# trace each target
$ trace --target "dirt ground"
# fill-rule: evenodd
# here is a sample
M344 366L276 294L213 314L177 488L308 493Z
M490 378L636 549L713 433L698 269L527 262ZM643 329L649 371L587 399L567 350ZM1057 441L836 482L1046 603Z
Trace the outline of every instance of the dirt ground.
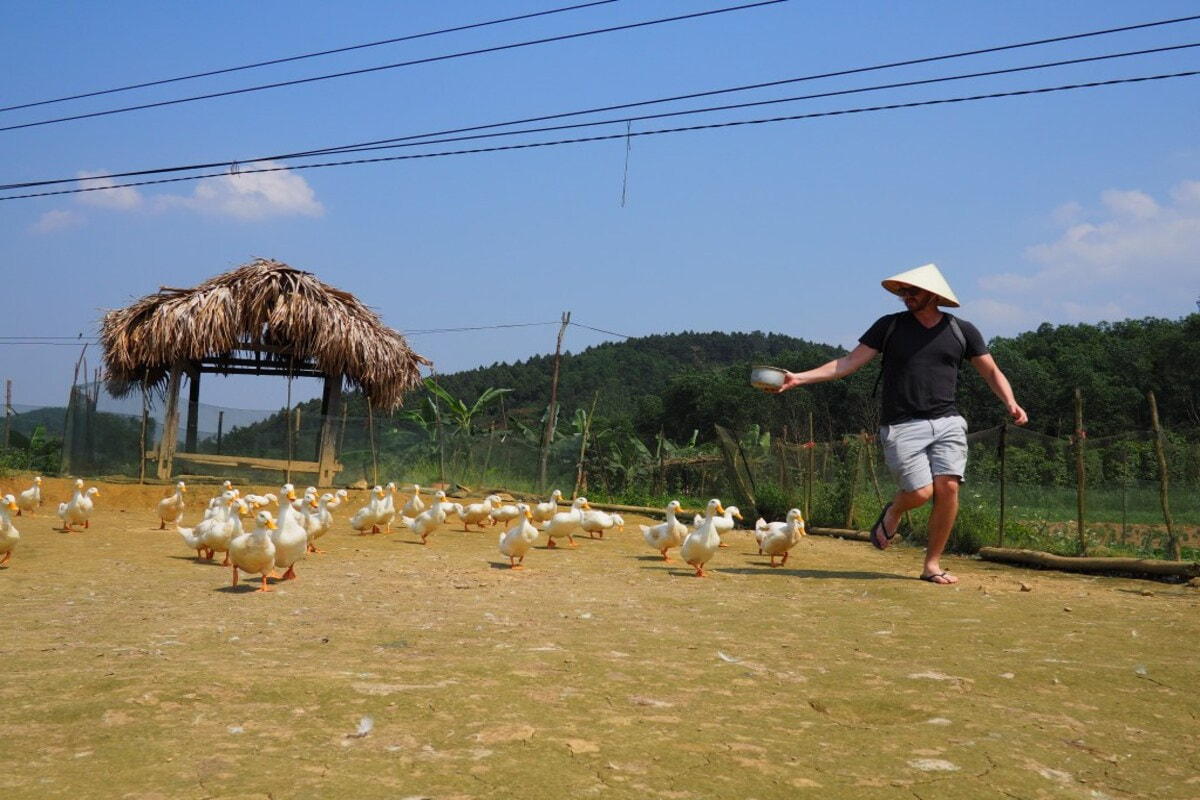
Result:
M921 551L901 545L881 553L860 542L810 535L797 546L785 568L770 569L748 532L734 532L702 580L684 565L665 563L643 543L635 518L603 539L578 538L579 548L546 549L544 535L516 572L498 552L495 531L464 533L456 522L433 534L427 547L406 530L360 537L344 523L366 497L354 491L319 553L298 564L298 578L257 594L253 580L231 589L229 569L197 560L176 531L159 531L155 507L165 487L104 484L88 531L63 533L53 510L70 495L69 480L46 479L39 514L14 519L22 535L12 560L1 569L0 797L47 798L691 798L1200 798L1200 589L1190 585L1026 570L964 558L945 559L962 583L948 588L917 581ZM184 524L192 525L216 487L192 484ZM5 493L29 486L27 475L0 479Z

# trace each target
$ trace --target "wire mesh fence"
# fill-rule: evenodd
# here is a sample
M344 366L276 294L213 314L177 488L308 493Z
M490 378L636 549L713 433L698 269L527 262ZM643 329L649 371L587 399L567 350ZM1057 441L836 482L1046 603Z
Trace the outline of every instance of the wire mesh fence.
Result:
M159 474L164 412L149 401L114 401L92 384L76 386L67 409L18 408L6 421L3 466L10 470L146 481L209 477L249 484L316 483L323 438L333 437L333 485L443 484L534 493L556 488L614 501L657 505L674 496L702 502L713 495L769 519L780 519L797 506L814 527L867 529L895 488L874 435L861 434L830 442L798 442L717 427L716 444L685 446L659 440L653 450L631 434L561 425L545 453L545 480L540 473L544 449L542 433L518 426L477 428L445 420L436 425L404 414L355 413L355 403L342 403L340 414L327 419L308 405L270 410L250 410L198 404L181 417L168 475ZM1200 514L1200 445L1172 435L1141 431L1098 439L1052 437L1010 425L970 433L970 456L960 495L960 511L950 548L970 553L982 546L1032 546L1076 554L1112 548L1149 554L1163 552L1174 534L1187 546L1195 546ZM910 536L919 541L927 510L909 516ZM1155 447L1161 442L1170 481L1165 483Z

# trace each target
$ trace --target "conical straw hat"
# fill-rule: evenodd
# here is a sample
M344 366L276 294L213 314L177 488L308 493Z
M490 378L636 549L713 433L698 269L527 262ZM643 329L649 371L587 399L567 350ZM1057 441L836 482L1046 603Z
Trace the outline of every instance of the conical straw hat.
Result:
M938 297L938 305L957 308L960 304L944 277L935 264L932 263L895 275L882 281L882 286L893 294L898 294L901 286L913 286L930 292Z

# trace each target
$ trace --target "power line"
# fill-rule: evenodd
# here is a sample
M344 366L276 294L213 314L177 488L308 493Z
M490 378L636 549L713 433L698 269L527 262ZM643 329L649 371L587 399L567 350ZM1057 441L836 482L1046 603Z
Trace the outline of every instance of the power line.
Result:
M670 97L600 107L584 110L554 114L470 127L352 145L268 157L274 160L344 151L356 148L416 138L424 138L469 132L477 130L537 122L566 117L597 113L757 89L768 88L795 83L838 77L980 55L1111 34L1146 28L1200 20L1200 15L1138 24L973 50L905 60L735 87L704 91Z
M313 150L243 159L114 173L98 176L107 179L191 171L200 169L231 168L241 163L277 161L353 152L361 152L405 146L416 146L493 137L608 125L614 122L630 122L807 100L991 76L1173 51L1198 47L1200 43L1177 45L971 73L744 103L583 123L504 132L487 136L469 136L446 139L432 138L451 135L584 115L777 86L829 77L842 76L1018 48L1064 39L1099 35L1123 28L1056 38L924 58L762 83L560 113L494 123ZM77 177L0 185L1 191L77 182ZM1169 24L1165 21L1137 26Z
M660 135L829 117L1005 98L1171 79L1200 75L1198 70L1175 73L1134 77L959 97L919 101L819 112L634 132L630 132L539 142L532 142L429 153L390 156L288 166L243 168L239 174L266 173L467 155L587 143L636 137ZM224 172L140 181L94 187L84 187L0 197L0 201L52 196L191 181L224 176Z
M610 27L479 49L417 59L391 64L249 87L106 110L0 127L0 132L8 131L148 109L291 86L400 68L569 40L732 12L745 10L784 2L788 0L760 0L748 4Z
M571 6L447 28L372 42L275 59L181 76L138 83L114 88L83 93L46 100L32 102L0 108L0 113L63 102L111 94L247 70L358 50L420 39L556 14L617 2L617 0L592 0L594 1Z

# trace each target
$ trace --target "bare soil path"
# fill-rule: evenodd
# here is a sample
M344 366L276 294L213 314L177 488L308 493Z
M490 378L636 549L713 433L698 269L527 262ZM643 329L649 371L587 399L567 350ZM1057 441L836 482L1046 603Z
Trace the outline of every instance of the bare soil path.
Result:
M359 537L344 524L366 493L353 492L323 546L270 594L254 593L254 580L231 589L229 569L196 560L174 530L159 531L154 506L167 487L104 484L88 531L63 533L53 509L70 495L68 480L46 479L40 513L15 519L22 537L11 562L1 569L0 798L28 798L697 798L1200 798L1200 589L1187 585L1031 571L955 557L944 562L962 581L951 588L918 581L920 551L900 545L880 554L864 543L812 536L801 541L784 568L771 569L747 531L731 533L704 580L649 550L630 515L625 530L551 551L542 536L520 572L509 570L492 531L464 533L453 521L423 545L408 530ZM215 486L191 486L185 524L193 525ZM0 480L5 492L27 487L27 475Z

